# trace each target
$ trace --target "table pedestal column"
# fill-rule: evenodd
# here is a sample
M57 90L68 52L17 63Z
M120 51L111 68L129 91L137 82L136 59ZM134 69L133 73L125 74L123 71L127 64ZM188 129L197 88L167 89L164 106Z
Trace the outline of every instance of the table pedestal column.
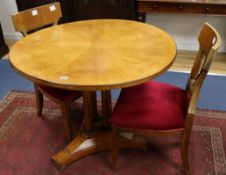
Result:
M96 109L96 93L88 91L84 92L83 91L84 118L82 126L76 137L74 139L66 148L58 153L51 158L56 164L58 168L63 168L74 161L94 153L102 151L111 150L111 133L109 129L106 129L106 125L110 129L109 121L111 113L112 107L111 109L111 104L110 91L103 91L102 94L103 112L102 110L103 116L103 121L99 121L93 122L94 114L97 114ZM146 149L147 143L146 145L146 140L140 139L129 139L125 137L121 137L119 143L119 148L135 148Z

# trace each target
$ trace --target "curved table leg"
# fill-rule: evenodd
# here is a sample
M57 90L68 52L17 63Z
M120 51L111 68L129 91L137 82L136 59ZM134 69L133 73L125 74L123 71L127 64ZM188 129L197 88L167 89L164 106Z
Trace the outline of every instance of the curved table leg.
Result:
M109 131L103 130L103 128L102 127L98 127L98 124L94 123L92 121L94 113L96 113L92 111L96 110L95 106L92 102L95 95L92 92L87 91L83 93L84 109L84 122L78 134L70 144L63 150L58 153L52 157L52 160L56 163L57 167L62 168L63 168L74 161L91 154L102 151L110 150L111 148L111 132ZM135 139L135 137L131 138L124 137L122 136L119 141L119 148L135 148L146 149L146 140ZM103 114L108 114L111 109L110 110L106 110ZM109 120L103 120L106 122L110 123L109 122ZM109 92L106 92L107 96L109 95Z

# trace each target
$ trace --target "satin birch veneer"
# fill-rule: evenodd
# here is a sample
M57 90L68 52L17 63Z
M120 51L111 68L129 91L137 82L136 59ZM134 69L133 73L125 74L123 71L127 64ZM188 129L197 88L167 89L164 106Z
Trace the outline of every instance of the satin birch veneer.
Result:
M176 46L173 40L167 33L160 29L150 25L132 21L122 20L92 20L88 21L75 22L52 27L30 35L22 39L13 46L9 55L11 63L15 69L33 81L43 84L48 84L49 86L77 90L108 90L114 88L120 88L135 85L144 82L153 78L164 72L172 63L176 54Z

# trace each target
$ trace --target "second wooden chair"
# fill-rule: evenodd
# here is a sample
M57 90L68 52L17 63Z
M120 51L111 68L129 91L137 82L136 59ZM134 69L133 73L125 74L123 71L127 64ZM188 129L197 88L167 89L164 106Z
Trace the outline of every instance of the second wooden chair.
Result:
M112 115L112 165L115 169L117 159L118 149L118 144L117 144L120 131L124 131L146 135L173 135L179 133L181 134L181 157L186 174L190 174L190 171L188 159L188 150L190 135L194 118L196 114L196 107L201 87L210 67L212 61L221 43L221 38L217 31L210 25L206 23L203 27L198 38L200 47L199 51L196 58L185 90L175 86L155 81L151 81L137 86L123 89L120 95Z

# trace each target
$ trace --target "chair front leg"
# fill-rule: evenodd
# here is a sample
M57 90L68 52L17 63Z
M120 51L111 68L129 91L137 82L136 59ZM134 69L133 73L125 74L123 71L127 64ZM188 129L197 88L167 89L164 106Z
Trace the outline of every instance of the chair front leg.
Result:
M117 128L112 126L111 130L112 129L111 133L112 139L112 169L114 170L116 169L116 165L118 156L118 147L119 133L119 129Z
M38 86L38 85L34 83L35 92L36 98L37 112L37 116L41 116L42 115L43 103L43 94L39 91Z

